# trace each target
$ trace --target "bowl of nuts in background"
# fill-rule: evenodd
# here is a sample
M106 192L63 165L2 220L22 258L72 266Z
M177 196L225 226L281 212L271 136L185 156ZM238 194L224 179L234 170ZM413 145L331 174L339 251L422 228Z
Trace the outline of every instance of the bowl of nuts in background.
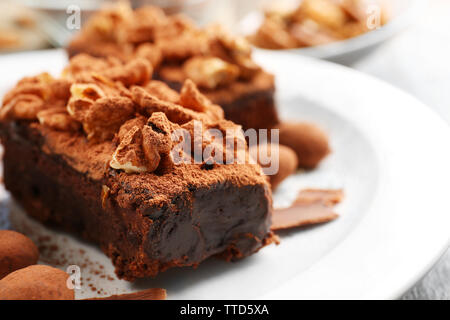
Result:
M358 60L374 50L417 19L426 3L424 0L285 0L283 1L265 1L261 9L252 11L244 16L239 22L239 32L247 37L257 50L294 53L332 61L348 65Z

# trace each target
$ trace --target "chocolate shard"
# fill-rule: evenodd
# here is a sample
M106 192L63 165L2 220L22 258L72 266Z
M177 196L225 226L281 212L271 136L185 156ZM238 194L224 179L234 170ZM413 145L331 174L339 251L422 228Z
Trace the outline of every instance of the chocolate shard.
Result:
M275 209L273 216L271 230L273 231L282 230L304 226L318 224L328 222L336 219L339 215L333 211L333 207L337 204L340 203L343 197L343 191L341 190L304 189L300 192L297 198L290 207L281 209Z

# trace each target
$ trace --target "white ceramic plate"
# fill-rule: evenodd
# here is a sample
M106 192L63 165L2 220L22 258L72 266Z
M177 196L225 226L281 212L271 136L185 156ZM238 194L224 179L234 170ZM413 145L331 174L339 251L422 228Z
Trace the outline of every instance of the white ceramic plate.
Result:
M200 265L198 269L172 269L154 279L141 280L133 284L113 278L109 280L104 277L113 275L113 266L98 248L69 235L51 230L30 219L12 203L11 219L14 226L39 241L49 234L67 261L60 264L63 269L72 263L82 267L83 287L77 293L78 298L96 296L95 288L103 288L101 295L124 292L151 287L166 287L169 299L264 298L378 298L385 299L398 297L411 286L427 271L446 248L449 240L450 206L448 199L448 183L450 179L450 150L447 146L450 139L450 131L447 125L428 108L410 96L380 81L341 66L293 55L263 53L256 57L263 65L277 76L277 99L282 118L314 121L326 129L330 135L333 152L314 172L292 176L282 184L274 196L276 206L288 205L299 189L304 187L343 188L346 194L344 202L335 209L341 214L339 219L327 224L283 233L280 246L269 246L253 256L236 263L228 263L212 259ZM66 59L61 50L16 55L0 58L0 87L2 91L11 86L18 77L44 70L59 71Z
M271 50L256 48L254 50L261 51L288 52L328 60L345 64L350 64L356 61L372 51L377 47L414 22L419 17L425 6L427 0L387 0L392 17L389 22L377 30L349 39L320 46L296 49L276 50ZM262 22L263 16L261 12L254 12L250 13L242 19L239 25L240 32L246 35L254 33Z

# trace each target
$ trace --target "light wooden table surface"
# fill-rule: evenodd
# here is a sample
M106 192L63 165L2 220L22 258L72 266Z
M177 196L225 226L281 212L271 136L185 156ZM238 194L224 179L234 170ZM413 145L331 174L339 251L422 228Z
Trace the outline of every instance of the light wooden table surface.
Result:
M450 124L450 0L429 0L428 8L424 11L422 16L409 28L394 38L369 56L352 66L356 69L370 74L382 79L408 92L416 97L437 112ZM401 298L405 299L450 299L450 249L426 276ZM450 148L450 140L448 145L442 147ZM420 131L420 122L417 127ZM424 220L426 217L426 212L424 212ZM432 165L432 157L429 161Z

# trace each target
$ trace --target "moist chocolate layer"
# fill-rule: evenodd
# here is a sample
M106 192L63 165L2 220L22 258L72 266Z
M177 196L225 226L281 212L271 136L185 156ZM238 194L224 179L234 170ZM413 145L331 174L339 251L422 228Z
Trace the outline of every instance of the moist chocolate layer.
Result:
M270 190L264 177L256 172L255 166L239 165L216 166L211 169L197 165L176 166L169 174L127 174L102 166L105 159L97 156L95 162L83 153L88 144L82 136L48 130L35 123L19 122L1 123L0 136L5 147L4 162L4 178L6 187L31 216L41 221L81 235L86 239L98 243L106 254L112 259L119 277L129 280L141 277L154 276L172 266L194 266L210 256L222 253L228 260L250 255L265 245L270 237L271 199ZM110 146L104 145L97 147L107 154Z

